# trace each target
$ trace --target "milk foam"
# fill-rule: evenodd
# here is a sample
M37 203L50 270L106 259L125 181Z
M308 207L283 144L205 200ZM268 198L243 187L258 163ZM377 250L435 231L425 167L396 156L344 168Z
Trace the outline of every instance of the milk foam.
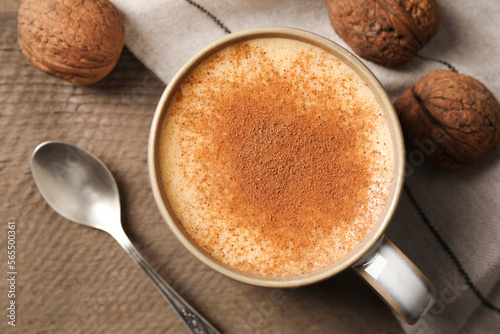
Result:
M170 203L178 219L192 239L214 258L237 269L257 275L276 276L298 275L320 269L339 260L362 241L376 223L387 200L392 180L393 151L388 126L375 96L357 74L331 54L315 46L289 39L270 38L246 41L220 51L199 64L184 81L173 98L162 125L160 148L161 177ZM308 147L324 151L323 157L329 154L343 161L338 170L327 164L315 164L317 159L306 151ZM331 132L333 141L344 136L349 141L332 144L314 141ZM328 193L329 174L333 183L349 180L343 188L332 184L332 200L322 201ZM306 158L289 159L293 154L286 152L291 136L296 144L297 155ZM334 175L337 170L349 171L345 155L354 155L353 170L345 175ZM337 204L345 201L339 197L339 189L345 192L343 197L353 215ZM242 126L234 127L236 115L249 118ZM262 168L262 162L272 164L273 168ZM352 135L336 136L344 130ZM330 124L340 124L337 128L329 128ZM272 203L281 203L282 207L273 207ZM345 153L339 148L346 145ZM255 139L247 133L253 131ZM262 145L269 145L266 152ZM278 162L283 156L286 162ZM305 180L309 176L310 187Z

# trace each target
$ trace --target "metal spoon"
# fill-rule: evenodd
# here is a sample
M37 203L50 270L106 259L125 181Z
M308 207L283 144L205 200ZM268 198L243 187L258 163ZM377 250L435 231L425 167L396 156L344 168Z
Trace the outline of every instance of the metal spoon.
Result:
M41 144L34 150L31 159L31 170L36 184L42 195L48 203L57 213L70 220L83 225L100 229L107 232L113 236L149 278L181 319L191 333L201 334L220 333L173 290L140 254L132 244L122 228L118 188L112 174L102 162L86 151L74 145L68 143L48 141Z

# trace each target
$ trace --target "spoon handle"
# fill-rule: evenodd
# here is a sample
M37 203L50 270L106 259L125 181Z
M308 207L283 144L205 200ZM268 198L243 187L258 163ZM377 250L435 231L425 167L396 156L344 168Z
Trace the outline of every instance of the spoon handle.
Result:
M128 237L122 229L118 230L114 230L112 234L118 242L150 279L155 286L171 306L191 333L200 334L222 334L218 330L189 305L184 299L175 292L151 266L142 256L133 245Z

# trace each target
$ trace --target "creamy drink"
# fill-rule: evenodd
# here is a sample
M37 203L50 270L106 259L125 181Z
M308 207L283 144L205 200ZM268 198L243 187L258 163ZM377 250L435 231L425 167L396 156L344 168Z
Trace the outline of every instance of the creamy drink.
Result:
M251 274L280 277L312 272L338 261L362 241L378 220L387 201L392 180L393 152L389 128L380 106L372 92L357 74L329 52L304 42L283 38L260 38L237 43L213 54L199 64L182 82L172 99L161 125L159 145L160 174L165 193L177 218L194 242L214 258L229 266Z

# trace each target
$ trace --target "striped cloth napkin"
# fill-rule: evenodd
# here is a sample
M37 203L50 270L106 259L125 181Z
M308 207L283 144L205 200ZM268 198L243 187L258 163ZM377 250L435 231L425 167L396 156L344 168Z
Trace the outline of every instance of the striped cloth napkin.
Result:
M500 150L495 155L479 165L461 173L451 173L439 170L419 161L409 161L405 190L395 217L387 234L415 263L436 286L438 300L429 313L414 326L402 325L406 333L500 333ZM147 1L111 0L125 15L126 45L138 58L166 83L189 57L208 43L230 33L249 28L267 26L286 26L304 29L324 36L342 45L347 46L335 33L329 21L324 0L151 0ZM392 98L396 98L431 70L455 68L459 72L479 79L500 99L500 5L497 0L438 0L441 13L441 24L437 34L409 64L394 70L364 61L379 79Z

